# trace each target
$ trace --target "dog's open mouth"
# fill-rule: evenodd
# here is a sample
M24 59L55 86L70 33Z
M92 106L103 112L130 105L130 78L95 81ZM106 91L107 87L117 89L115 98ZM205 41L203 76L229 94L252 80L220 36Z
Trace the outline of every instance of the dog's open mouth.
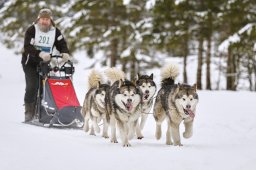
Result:
M143 98L144 100L148 100L149 96L149 94L144 94Z
M122 101L123 104L128 111L131 111L133 107L132 103L130 102L125 103L125 102Z
M187 115L188 115L192 118L196 117L195 116L194 112L192 110L188 109L184 109L184 113Z

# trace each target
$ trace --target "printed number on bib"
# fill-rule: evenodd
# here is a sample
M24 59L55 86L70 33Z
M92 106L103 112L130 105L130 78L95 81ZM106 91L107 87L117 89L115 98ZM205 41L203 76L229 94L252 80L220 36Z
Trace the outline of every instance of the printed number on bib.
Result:
M49 37L43 36L38 37L40 38L39 43L48 44L49 44Z

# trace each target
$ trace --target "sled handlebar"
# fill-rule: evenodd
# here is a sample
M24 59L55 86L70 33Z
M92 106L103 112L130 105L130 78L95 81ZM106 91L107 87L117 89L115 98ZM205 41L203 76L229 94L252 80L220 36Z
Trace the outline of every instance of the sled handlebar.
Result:
M64 57L61 55L51 55L51 58L57 58L55 59L62 58Z

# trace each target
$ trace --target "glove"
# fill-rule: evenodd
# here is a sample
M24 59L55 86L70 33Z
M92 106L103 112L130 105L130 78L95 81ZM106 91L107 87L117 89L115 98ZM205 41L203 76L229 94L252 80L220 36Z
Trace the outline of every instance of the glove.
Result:
M43 59L44 62L50 61L51 57L49 53L47 53L42 51L39 53L39 57Z
M70 60L70 55L67 53L62 53L61 56L62 54L62 58L63 62L68 62L66 61Z

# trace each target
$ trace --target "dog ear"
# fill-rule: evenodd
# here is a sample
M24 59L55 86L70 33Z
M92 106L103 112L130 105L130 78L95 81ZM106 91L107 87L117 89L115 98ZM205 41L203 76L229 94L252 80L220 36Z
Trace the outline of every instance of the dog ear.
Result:
M120 88L124 83L124 82L121 78L118 83L118 88Z
M138 73L136 77L133 79L133 83L136 84L137 84L139 79L140 79L140 74Z
M134 80L130 81L134 84L136 84L138 80L136 76L135 78L132 79Z
M182 84L178 83L176 88L175 91L176 95L178 93L181 85Z
M136 87L136 93L141 95L141 90L140 89Z
M138 72L137 77L138 80L141 76Z
M101 84L101 82L99 80L96 88L99 88Z
M152 80L153 80L153 73L152 73L149 78Z
M118 94L122 93L120 92L120 88L117 88L116 90L117 94Z
M196 83L191 87L193 88L196 93L197 90L197 84Z

